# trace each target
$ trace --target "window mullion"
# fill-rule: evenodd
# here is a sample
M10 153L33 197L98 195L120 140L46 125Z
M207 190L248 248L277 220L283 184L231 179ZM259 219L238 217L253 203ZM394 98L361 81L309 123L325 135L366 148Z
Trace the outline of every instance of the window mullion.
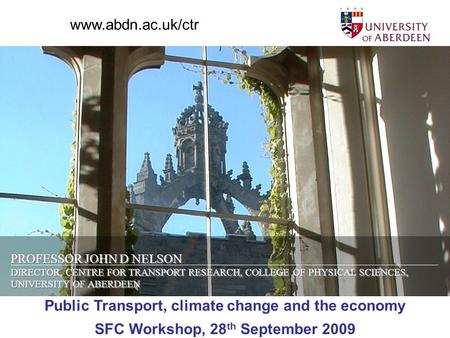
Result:
M204 137L204 147L205 179L205 193L206 211L211 213L211 203L210 180L210 160L209 137L209 125L208 102L208 77L207 54L207 47L203 46L203 62L202 69L204 93L203 98L203 115ZM207 267L209 271L212 266L211 239L212 230L211 227L211 217L207 215L206 220ZM212 296L212 278L210 274L208 274L208 296Z
M44 202L54 203L67 204L71 204L75 205L77 200L63 197L53 196L31 195L27 194L5 193L0 192L0 198L10 199L25 200Z

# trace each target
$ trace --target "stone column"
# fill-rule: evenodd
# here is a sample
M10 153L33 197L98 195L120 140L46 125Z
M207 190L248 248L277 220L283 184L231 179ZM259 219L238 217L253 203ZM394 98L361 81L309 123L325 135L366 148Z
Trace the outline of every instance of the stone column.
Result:
M100 117L100 159L99 163L98 208L97 249L99 253L119 254L125 252L125 231L126 169L126 133L127 117L126 112L127 104L128 68L128 47L106 47L102 51L101 95L100 100L101 104ZM99 289L96 294L107 295L121 295L124 290L116 289Z
M286 117L287 147L290 158L289 169L294 214L299 227L296 248L297 264L306 268L322 268L322 264L336 264L336 257L332 208L331 201L327 147L322 94L321 71L318 52L316 48L311 47L306 50L308 80L300 82L291 82L285 99L286 105ZM337 277L318 277L307 275L302 278L303 295L338 295Z
M384 175L378 122L377 115L376 99L370 53L370 49L366 48L355 48L356 60L359 61L357 74L359 82L360 99L363 136L364 140L366 161L368 178L368 185L371 204L372 225L374 230L374 240L377 257L377 262L380 266L392 264L394 263L390 229L388 207L386 193L386 183ZM396 281L394 277L385 276L380 278L381 294L387 296L393 296L397 295Z
M76 225L74 231L74 254L99 253L123 253L125 249L125 200L126 118L126 101L129 72L128 47L77 47L71 48L45 47L44 51L58 56L76 69L79 91L78 103L77 138L76 196L77 201L76 214ZM123 294L122 290L97 289L97 294ZM75 295L84 295L87 289L72 290Z
M318 49L313 47L307 48L296 47L283 49L279 53L269 57L257 59L251 66L248 75L265 82L285 102L286 140L287 158L289 174L290 192L296 228L292 234L296 236L295 245L295 260L297 268L322 267L322 264L336 264L336 249L334 239L334 231L330 187L322 92L321 72ZM297 293L307 295L338 295L337 277L318 277L304 276L296 278L296 283L299 289Z
M80 85L78 104L79 104L77 120L78 129L77 142L76 195L78 205L75 214L76 223L74 231L74 243L73 250L74 254L80 254L93 253L97 252L97 246L96 239L98 224L98 189L100 131L100 125L99 116L101 108L100 95L101 97L101 82L102 64L100 55L85 55L80 57L81 60ZM73 289L71 294L78 295L83 295L87 294L87 289Z

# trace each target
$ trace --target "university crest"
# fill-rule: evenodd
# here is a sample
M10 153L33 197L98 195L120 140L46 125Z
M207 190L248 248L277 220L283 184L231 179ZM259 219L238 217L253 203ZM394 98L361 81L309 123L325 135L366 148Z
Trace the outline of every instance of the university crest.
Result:
M360 33L363 28L363 11L341 11L341 29L345 35L351 38L356 37Z

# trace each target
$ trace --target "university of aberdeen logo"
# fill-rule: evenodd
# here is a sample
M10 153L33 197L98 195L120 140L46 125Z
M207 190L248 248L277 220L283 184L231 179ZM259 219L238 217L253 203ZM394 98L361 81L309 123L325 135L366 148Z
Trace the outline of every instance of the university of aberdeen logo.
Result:
M357 11L343 11L341 8L341 29L345 35L351 38L355 37L362 31L363 27L363 10Z

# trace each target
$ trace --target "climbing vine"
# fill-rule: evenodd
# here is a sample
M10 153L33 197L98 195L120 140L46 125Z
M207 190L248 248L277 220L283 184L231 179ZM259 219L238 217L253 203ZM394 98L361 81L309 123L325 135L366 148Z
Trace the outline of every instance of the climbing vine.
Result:
M291 203L288 193L283 124L283 112L278 98L270 88L264 82L243 76L240 72L236 72L238 88L246 90L251 96L256 92L259 96L260 103L265 112L264 118L270 139L267 145L267 148L272 158L270 173L272 177L272 184L268 200L261 206L260 215L274 218L289 219L291 207ZM269 227L269 234L272 245L272 253L268 261L269 268L276 269L288 269L291 273L293 264L293 237L290 232L291 226L273 223ZM290 276L278 276L274 277L274 295L291 295L295 288L291 280ZM277 47L263 47L263 51L266 55L272 53ZM243 58L247 57L246 53L242 53L242 51L233 47L235 55L240 53Z
M65 244L59 253L63 255L68 255L72 254L73 240L73 235L75 220L74 205L70 204L61 204L59 211L60 213L60 223L63 229L60 237ZM71 145L72 155L70 161L70 167L67 191L66 193L68 198L75 198L75 173L76 139L76 110L73 113L73 120L72 127L74 135L74 140ZM67 271L70 267L70 264L64 262L62 269L61 274L64 281L68 282L71 278L67 275ZM60 290L60 295L66 296L71 294L70 287L62 287Z
M279 99L267 84L261 81L247 77L239 71L215 70L208 71L208 76L214 76L226 84L237 84L239 88L245 90L251 95L258 93L260 103L265 112L264 118L270 138L266 148L271 155L272 161L270 172L272 179L272 185L268 199L260 208L260 216L284 219L290 219L291 204L288 193L283 125L283 111ZM273 250L268 263L269 267L275 269L288 269L292 273L293 266L293 237L290 232L291 226L273 223L269 227L269 236L271 240ZM278 276L274 277L274 295L291 295L295 289L295 285L291 280L291 273L285 277ZM246 50L235 46L231 46L234 56L234 62L238 64L246 64L249 56ZM261 48L264 55L269 55L277 51L278 46L263 46ZM233 74L237 78L234 82Z

